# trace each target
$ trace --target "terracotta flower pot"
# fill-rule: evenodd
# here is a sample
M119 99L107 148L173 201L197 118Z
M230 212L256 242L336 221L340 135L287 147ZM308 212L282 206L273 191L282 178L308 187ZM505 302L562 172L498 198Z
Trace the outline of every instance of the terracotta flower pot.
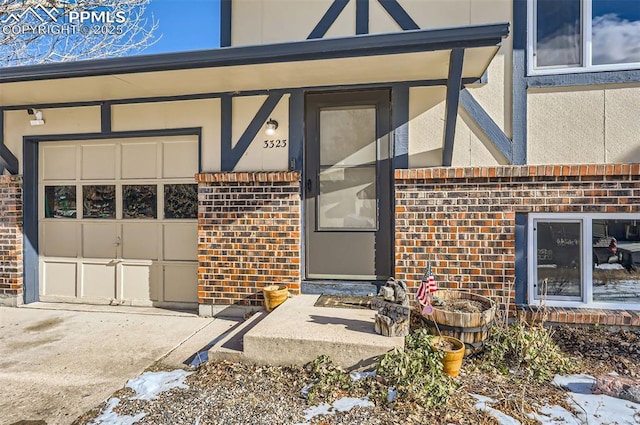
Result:
M288 289L286 285L269 285L264 287L263 286L264 305L267 312L270 312L285 301L288 297Z
M459 373L465 353L465 346L463 342L456 338L448 336L434 336L431 346L436 350L441 350L445 352L445 356L442 360L444 371L447 374L452 377L457 377ZM452 344L454 349L444 349L438 345L443 341Z

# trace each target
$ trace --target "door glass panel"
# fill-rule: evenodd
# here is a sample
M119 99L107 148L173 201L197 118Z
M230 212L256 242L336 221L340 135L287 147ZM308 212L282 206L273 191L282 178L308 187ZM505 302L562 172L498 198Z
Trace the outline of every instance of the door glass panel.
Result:
M592 226L593 243L592 247L593 259L593 302L625 303L636 304L640 303L640 221L636 220L601 219L593 219Z
M45 186L45 218L76 218L76 186Z
M377 146L376 133L376 106L359 106L340 108L325 108L320 111L320 168L317 219L317 230L376 230L378 225L377 220L377 198L376 175Z
M115 217L115 185L85 185L83 188L83 218L114 219Z
M357 229L376 230L377 224L376 181L375 183L376 170L375 166L364 166L357 168L347 168L337 167L321 170L320 177L320 194L318 204L318 227L325 230L336 229Z
M537 256L536 260L537 276L536 298L560 299L573 298L582 299L581 253L582 249L581 232L581 224L577 222L546 222L536 221L536 234Z
M376 110L374 106L360 106L349 108L325 108L320 111L320 166L356 166L366 164L375 164L376 158Z
M168 184L164 186L164 217L168 219L192 219L197 218L197 205L198 201L196 184Z
M122 189L123 191L123 219L157 218L157 185L124 185Z

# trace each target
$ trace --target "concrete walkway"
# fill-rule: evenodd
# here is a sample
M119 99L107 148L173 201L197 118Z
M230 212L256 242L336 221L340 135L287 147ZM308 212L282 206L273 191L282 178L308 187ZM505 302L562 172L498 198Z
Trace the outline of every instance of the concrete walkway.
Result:
M157 361L171 368L185 367L194 354L206 348L208 344L236 324L233 320L201 318L196 315L153 308L138 308L36 303L22 308L0 308L0 424L7 425L23 420L45 420L47 425L69 424L78 416L103 401L118 389L122 388L128 379L135 377Z

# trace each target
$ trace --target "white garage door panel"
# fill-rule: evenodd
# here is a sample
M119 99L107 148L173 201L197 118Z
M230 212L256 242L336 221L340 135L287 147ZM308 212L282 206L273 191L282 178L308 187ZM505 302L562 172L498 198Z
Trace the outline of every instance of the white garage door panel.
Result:
M43 148L42 156L47 160L43 162L42 173L42 180L74 180L76 176L76 146L48 146Z
M155 222L149 223L131 222L133 223L126 223L122 225L122 246L124 259L158 259L158 226Z
M154 300L152 292L158 292L151 289L157 285L156 278L154 271L154 267L150 263L137 265L127 264L122 264L122 284L121 289L122 293L121 298L127 300L131 300L135 304L141 304L148 300Z
M176 265L168 266L164 266L164 278L165 286L164 297L166 301L183 302L190 302L197 299L197 265Z
M153 179L157 178L157 155L158 147L157 143L133 143L122 145L122 179L140 179L142 178Z
M83 223L82 228L83 238L82 242L83 248L83 257L88 258L99 258L112 259L116 258L117 244L119 240L116 232L117 226L115 222L110 222L106 223Z
M198 137L173 136L162 138L139 138L69 142L41 142L39 149L40 172L39 179L39 239L41 248L40 269L40 292L44 301L51 301L189 307L197 304L197 222L195 209L197 193L184 185L195 185L194 176L198 171Z
M76 263L52 262L43 262L43 268L42 272L43 280L41 287L42 288L41 295L54 295L64 297L77 297L76 286L77 279L76 272L77 267Z
M116 144L107 144L105 145L88 145L82 146L82 174L81 178L85 180L93 180L98 179L113 180L116 176Z
M164 225L164 258L168 260L181 260L188 261L197 258L198 237L197 232L197 223L171 223Z
M43 223L44 228L43 232L44 236L43 255L54 257L69 257L73 258L77 257L77 253L78 239L77 241L78 226L74 219L73 221L50 221Z
M115 276L116 269L115 264L95 264L84 262L81 267L82 269L82 297L88 298L109 299L116 299Z

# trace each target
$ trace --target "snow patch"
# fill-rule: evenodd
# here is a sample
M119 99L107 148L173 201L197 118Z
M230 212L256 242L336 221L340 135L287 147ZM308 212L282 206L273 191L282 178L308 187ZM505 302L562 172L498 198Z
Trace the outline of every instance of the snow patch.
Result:
M370 377L375 377L377 372L373 371L368 371L370 372L351 372L349 375L351 378L353 382L354 382Z
M93 420L90 424L93 425L132 425L144 418L146 414L144 413L140 413L135 416L120 416L112 410L119 404L120 400L119 398L111 398L105 411L98 417Z
M296 425L308 425L310 420L317 416L324 415L330 415L335 414L336 411L341 412L349 411L355 407L374 407L373 403L367 399L354 398L350 397L344 397L335 401L331 405L327 403L321 403L320 405L311 407L305 410L304 417L305 423L295 424Z
M187 376L193 373L179 369L169 372L146 372L136 378L132 379L127 382L126 387L133 389L137 394L130 399L148 400L156 398L159 393L175 388L190 388L184 382Z
M496 400L481 395L469 394L474 398L479 401L475 404L475 409L486 412L493 417L498 421L500 425L521 425L521 422L502 412L488 405L496 402Z
M538 413L532 413L527 416L543 425L560 425L605 424L628 425L635 425L640 423L640 404L604 395L596 395L591 392L596 379L589 375L581 374L577 375L557 375L552 382L558 386L567 390L567 399L572 408L573 413L559 406L541 406ZM486 411L495 418L502 425L517 425L521 422L489 406L496 401L486 396L470 394L477 400L476 409Z

